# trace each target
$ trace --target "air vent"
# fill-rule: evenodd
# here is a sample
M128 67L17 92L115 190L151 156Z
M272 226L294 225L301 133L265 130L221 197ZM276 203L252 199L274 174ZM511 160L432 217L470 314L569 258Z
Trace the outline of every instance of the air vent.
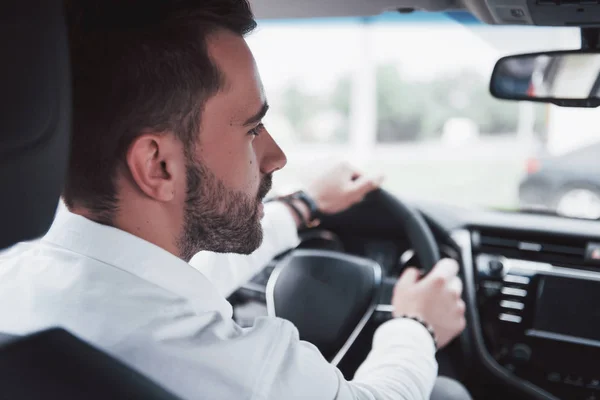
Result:
M548 235L518 231L511 231L491 229L481 229L473 232L473 240L474 250L479 253L496 254L511 258L551 263L555 265L572 266L582 266L586 264L585 260L587 240L582 238L561 236L559 237Z

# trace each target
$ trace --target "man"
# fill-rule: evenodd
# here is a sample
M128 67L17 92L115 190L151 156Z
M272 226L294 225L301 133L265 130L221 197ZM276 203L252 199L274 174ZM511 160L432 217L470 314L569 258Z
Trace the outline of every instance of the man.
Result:
M0 331L19 334L59 325L107 351L185 399L427 399L436 376L435 343L425 324L433 329L439 347L443 347L464 328L464 311L457 263L442 261L421 281L412 269L399 280L393 301L395 319L384 324L375 334L373 350L350 383L309 344L298 340L297 330L288 322L278 319L260 319L251 329L241 329L231 320L232 308L205 277L186 262L199 251L252 253L263 241L260 220L263 213L262 199L270 187L272 174L285 165L285 156L260 121L268 108L256 66L243 37L256 26L247 2L239 0L214 0L194 1L88 0L70 4L68 14L73 76L74 117L70 165L63 197L70 211L59 212L53 225L41 241L17 247L2 256L0 272Z

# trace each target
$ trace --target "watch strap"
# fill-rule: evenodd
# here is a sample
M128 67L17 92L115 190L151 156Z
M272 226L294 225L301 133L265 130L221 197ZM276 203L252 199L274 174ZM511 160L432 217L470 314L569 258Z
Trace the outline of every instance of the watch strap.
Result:
M320 219L321 214L315 201L304 191L297 191L288 195L278 197L275 199L286 203L299 218L301 222L301 228L310 228L318 226L320 223ZM294 200L302 202L307 208L309 212L308 220L298 208L294 202Z
M318 226L320 224L320 220L321 214L317 204L312 197L311 197L304 191L300 190L295 192L291 194L291 198L298 200L305 204L309 211L310 216L306 222L305 226L310 228Z
M285 203L292 211L298 218L301 222L301 227L306 227L308 223L304 215L298 208L290 198L283 197L279 199L279 200Z
M309 210L310 214L310 221L322 217L317 204L305 191L300 190L295 192L290 195L293 198L298 200L302 202L306 205Z

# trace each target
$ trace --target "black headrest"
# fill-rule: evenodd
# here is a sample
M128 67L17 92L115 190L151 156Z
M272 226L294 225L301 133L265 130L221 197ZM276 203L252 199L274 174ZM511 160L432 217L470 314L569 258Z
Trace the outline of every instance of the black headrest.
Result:
M2 381L1 399L20 400L70 400L74 399L97 400L182 400L116 359L106 354L62 329L55 328L21 337L0 337L0 374ZM199 392L198 398L207 398Z
M19 241L28 240L43 235L52 221L63 184L67 165L71 110L68 50L62 0L3 0L0 15L0 84L2 99L0 103L0 249Z

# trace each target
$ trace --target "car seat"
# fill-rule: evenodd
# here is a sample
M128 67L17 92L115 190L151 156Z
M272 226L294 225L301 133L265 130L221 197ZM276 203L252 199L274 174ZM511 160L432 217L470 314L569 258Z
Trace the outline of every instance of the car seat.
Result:
M0 144L0 211L1 215L0 250L20 241L33 239L44 234L52 222L62 187L68 159L71 108L69 80L69 62L62 0L4 0L0 14L0 50L3 54L0 70L2 93ZM178 398L130 368L62 329L56 328L21 337L0 333L0 400L72 399L121 399L172 400Z

